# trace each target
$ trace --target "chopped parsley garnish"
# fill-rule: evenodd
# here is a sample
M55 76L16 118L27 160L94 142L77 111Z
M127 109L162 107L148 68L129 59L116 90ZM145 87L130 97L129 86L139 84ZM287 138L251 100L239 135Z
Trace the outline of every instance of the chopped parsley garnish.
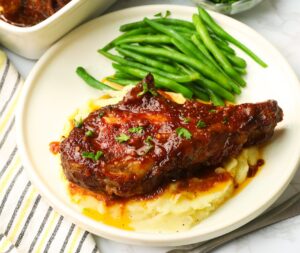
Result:
M189 118L183 118L183 122L186 124L190 122L192 120Z
M153 145L151 143L153 140L154 139L150 136L148 136L145 140L145 142L149 145Z
M205 128L206 127L206 123L204 121L200 120L199 120L196 125L198 129L199 128Z
M191 139L192 135L186 128L180 127L176 129L176 132L179 137L182 138L182 137L186 139Z
M214 113L218 112L214 109L209 110L210 113Z
M154 139L150 136L148 136L145 140L145 142L147 145L143 147L144 148L140 151L139 152L138 154L140 155L144 155L148 153L153 147L152 143L151 143L153 140Z
M97 151L96 156L95 154L95 159L96 161L100 159L99 158L103 155L103 152L101 151Z
M143 131L144 130L142 126L137 126L139 127L133 127L128 130L130 133L136 133L141 134Z
M170 16L171 14L172 13L168 10L167 10L164 16L161 12L154 15L156 17L166 18Z
M73 122L74 120L74 124L76 128L81 128L83 124L83 121L81 117L79 120L74 119Z
M99 118L102 118L104 116L104 112L100 112L98 115Z
M91 130L89 130L85 132L85 136L92 137L94 134L95 133Z
M167 10L164 17L166 18L170 16L171 16L171 11L169 10Z
M149 89L148 86L149 85L145 82L142 83L143 89L143 91L139 92L137 95L138 97L143 95L147 93L148 92L152 94L153 96L157 96L158 95L157 91L153 88Z
M119 142L120 143L127 142L130 138L131 137L123 133L122 132L119 136L115 137L115 140Z
M94 152L82 152L82 157L84 158L88 158L93 160L94 161L98 161L101 156L103 156L103 152L101 151L97 151L96 155Z

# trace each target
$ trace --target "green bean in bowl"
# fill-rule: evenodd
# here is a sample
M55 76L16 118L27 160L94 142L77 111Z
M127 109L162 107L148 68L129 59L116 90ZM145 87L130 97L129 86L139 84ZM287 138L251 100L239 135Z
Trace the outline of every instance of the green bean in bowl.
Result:
M261 0L194 0L195 3L205 8L218 12L225 14L231 15L245 11L246 11L252 8L261 2L263 1Z
M238 0L210 0L211 2L216 3L232 3L240 1Z
M146 17L142 20L120 26L120 35L98 51L101 56L111 60L115 72L100 82L93 77L81 66L77 68L77 74L89 85L97 89L109 89L111 84L120 86L135 85L149 73L153 74L157 88L164 90L179 93L188 99L192 98L210 102L220 107L227 102L235 102L236 97L240 94L246 85L247 61L241 57L236 50L238 48L243 51L263 68L267 67L266 63L246 46L232 36L219 25L205 9L199 7L197 12L192 16L190 21L173 18L170 12L154 14L154 18Z

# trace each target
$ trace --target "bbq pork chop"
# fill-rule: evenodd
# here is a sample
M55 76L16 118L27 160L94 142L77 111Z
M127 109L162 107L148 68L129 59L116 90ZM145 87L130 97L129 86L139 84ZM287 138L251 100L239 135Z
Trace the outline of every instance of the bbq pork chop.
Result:
M182 104L175 103L162 93L156 92L152 75L148 75L145 79L130 91L118 104L104 107L92 113L63 140L60 145L60 152L63 170L68 180L94 192L102 192L111 197L130 197L150 193L158 189L161 185L196 173L201 170L220 165L225 159L238 155L244 147L260 143L269 139L273 134L276 124L282 120L284 114L276 101L269 101L261 103L219 107L190 100Z

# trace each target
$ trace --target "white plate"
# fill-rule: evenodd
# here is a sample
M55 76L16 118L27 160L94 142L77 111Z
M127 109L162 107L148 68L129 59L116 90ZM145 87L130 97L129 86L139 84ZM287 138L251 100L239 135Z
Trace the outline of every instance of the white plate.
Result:
M54 46L41 58L26 81L17 117L17 129L19 149L25 166L32 181L46 200L60 213L81 227L100 236L125 243L164 246L188 244L209 239L224 234L241 226L257 216L273 203L285 189L293 176L298 164L300 149L300 118L297 114L300 110L300 90L298 81L294 73L284 59L274 47L257 33L245 25L235 20L217 13L212 13L222 26L260 55L269 65L268 69L263 69L242 53L249 63L247 80L249 86L243 90L243 95L239 98L239 102L256 102L271 99L277 99L284 112L284 121L280 124L272 141L265 150L265 156L266 164L263 169L243 191L228 201L207 219L189 231L169 234L142 233L122 230L102 224L82 215L75 205L70 202L60 177L59 161L49 151L49 143L58 139L68 116L92 97L96 97L99 93L95 90L85 85L75 74L76 67L82 65L98 78L114 73L110 61L95 52L119 34L118 29L121 24L141 19L146 16L151 17L158 12L170 10L175 18L190 19L197 9L189 7L169 5L158 5L133 8L112 13L92 21L82 26L64 38Z

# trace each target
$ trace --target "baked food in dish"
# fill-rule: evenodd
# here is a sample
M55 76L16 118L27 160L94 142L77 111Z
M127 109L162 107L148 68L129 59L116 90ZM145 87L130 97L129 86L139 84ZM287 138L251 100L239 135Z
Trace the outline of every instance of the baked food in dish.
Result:
M61 8L71 1L69 0L22 0L24 1L18 0L0 0L0 18L4 21L14 25L23 27L32 26L46 19L52 15Z

